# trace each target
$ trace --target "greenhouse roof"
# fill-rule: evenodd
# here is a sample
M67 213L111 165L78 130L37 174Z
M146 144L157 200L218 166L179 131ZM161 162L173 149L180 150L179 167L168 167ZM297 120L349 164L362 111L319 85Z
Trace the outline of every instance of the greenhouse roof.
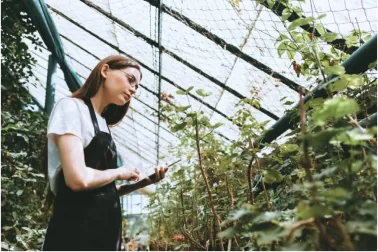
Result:
M158 162L156 157L168 155L168 148L176 146L179 140L168 128L167 123L158 121L157 112L159 108L159 77L161 73L161 91L175 96L175 102L180 105L188 105L188 97L176 95L176 91L195 86L189 97L193 109L202 109L212 123L221 122L225 124L216 130L223 138L231 140L238 138L239 130L229 119L236 111L235 105L241 98L259 96L260 106L250 107L258 121L270 120L268 126L272 125L290 109L298 100L298 86L310 90L315 86L315 79L308 80L294 72L291 61L286 54L279 56L275 42L280 34L286 32L285 24L290 24L281 21L282 9L269 7L250 0L193 0L189 1L175 0L164 0L159 14L159 1L149 0L98 0L94 1L78 0L45 0L63 43L67 60L83 83L100 59L112 54L123 54L135 59L142 65L143 78L138 93L131 103L131 109L120 125L111 129L119 150L124 162L139 169L151 168L158 163L169 160L169 155ZM317 1L295 2L302 7L304 16L317 17L326 13L324 18L316 21L330 31L340 34L340 38L350 34L351 30L358 29L372 34L376 32L377 21L376 16L377 4L376 0L347 1L343 0L317 0ZM46 49L39 50L30 48L37 61L33 71L38 79L28 85L30 92L40 104L45 104L47 70L50 52ZM58 69L56 82L55 101L71 94L62 71ZM203 89L212 93L201 106L202 98L194 91L197 89ZM330 50L330 44L322 42L323 51ZM161 60L159 58L159 37L162 51ZM350 54L357 49L352 47L345 51ZM300 54L294 54L294 60L301 60ZM344 40L339 38L338 43L342 44ZM159 35L159 24L162 30Z

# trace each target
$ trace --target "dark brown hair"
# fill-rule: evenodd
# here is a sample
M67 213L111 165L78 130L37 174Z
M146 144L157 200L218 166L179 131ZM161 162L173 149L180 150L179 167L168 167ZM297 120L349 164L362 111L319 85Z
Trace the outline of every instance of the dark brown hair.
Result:
M142 80L142 73L139 64L131 59L121 55L110 55L99 62L96 66L92 71L82 87L72 94L72 97L84 99L85 98L90 98L96 95L96 94L105 81L105 78L101 74L101 69L105 64L109 65L109 69L122 69L126 68L131 67L138 69ZM110 104L103 110L102 115L106 121L109 126L113 126L119 123L127 113L130 103L130 101L125 104L126 105L119 106L115 104ZM53 203L55 197L51 190L49 185L47 190L48 190L44 206L46 213ZM48 182L47 142L46 138L46 142L44 154L44 160L45 176Z

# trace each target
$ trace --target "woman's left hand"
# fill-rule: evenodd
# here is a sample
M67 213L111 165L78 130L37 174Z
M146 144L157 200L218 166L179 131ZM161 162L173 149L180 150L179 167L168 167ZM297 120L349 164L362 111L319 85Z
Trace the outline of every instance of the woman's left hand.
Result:
M156 183L160 181L165 178L165 173L167 172L168 168L167 166L162 166L159 168L155 168L155 177L152 179L151 179L147 177L148 182L151 184Z

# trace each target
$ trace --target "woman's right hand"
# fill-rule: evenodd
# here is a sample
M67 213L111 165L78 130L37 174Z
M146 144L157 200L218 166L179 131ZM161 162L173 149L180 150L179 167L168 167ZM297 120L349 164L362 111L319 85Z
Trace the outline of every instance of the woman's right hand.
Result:
M137 169L131 168L124 166L117 168L118 174L118 180L126 180L130 181L131 180L135 181L139 181L139 173L140 173Z

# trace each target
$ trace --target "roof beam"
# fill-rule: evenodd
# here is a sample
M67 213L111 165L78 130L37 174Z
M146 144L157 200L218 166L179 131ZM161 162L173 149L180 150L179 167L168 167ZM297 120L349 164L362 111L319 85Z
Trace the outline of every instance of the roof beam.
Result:
M130 31L137 37L143 39L147 43L151 45L160 49L159 52L162 51L191 69L209 80L220 87L226 90L240 99L247 98L235 90L226 85L214 77L204 72L204 71L185 60L176 54L155 41L151 39L142 33L136 30L129 25L124 22L98 6L87 0L79 0L99 12L111 20L117 23L122 27ZM254 105L250 105L273 119L277 120L280 118L268 110L261 107ZM280 78L282 83L286 84L282 78L287 78L283 76ZM165 5L161 5L162 11L164 11ZM159 8L160 5L158 3L155 7ZM294 86L299 84L292 82Z

